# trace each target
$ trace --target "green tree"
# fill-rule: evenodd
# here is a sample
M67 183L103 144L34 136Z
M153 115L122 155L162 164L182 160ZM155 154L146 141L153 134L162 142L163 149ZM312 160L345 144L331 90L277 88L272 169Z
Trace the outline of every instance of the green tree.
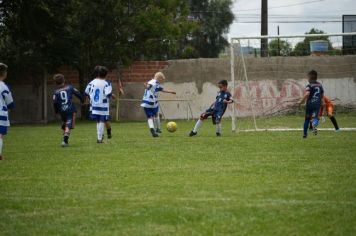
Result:
M285 56L290 55L290 54L292 50L291 44L284 40L276 39L275 39L269 42L269 55L272 56Z
M292 52L292 55L295 56L305 56L310 55L310 41L319 40L324 40L328 41L329 46L329 50L333 50L332 44L330 42L329 38L326 36L320 36L318 37L310 37L306 38L301 42L297 43ZM324 31L313 28L310 31L305 33L306 34L322 34L326 33Z
M195 51L195 56L200 57L218 57L219 53L228 45L227 39L223 36L228 32L230 24L234 21L234 15L231 10L232 2L231 0L191 0L190 3L191 13L191 17L197 22L199 27L193 31L188 40L187 39L187 44L191 45Z

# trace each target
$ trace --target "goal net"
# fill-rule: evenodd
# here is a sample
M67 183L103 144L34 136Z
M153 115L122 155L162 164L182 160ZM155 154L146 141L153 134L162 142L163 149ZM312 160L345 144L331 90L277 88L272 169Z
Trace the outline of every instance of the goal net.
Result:
M318 79L323 85L326 94L332 101L334 105L334 114L342 130L355 130L356 126L356 32L354 33L326 34L312 34L289 36L264 36L232 38L230 48L231 74L231 89L235 103L231 109L232 125L232 131L285 130L297 130L301 129L306 107L298 105L303 95L307 84L306 74L312 69L318 71ZM324 111L320 128L333 130L334 128Z

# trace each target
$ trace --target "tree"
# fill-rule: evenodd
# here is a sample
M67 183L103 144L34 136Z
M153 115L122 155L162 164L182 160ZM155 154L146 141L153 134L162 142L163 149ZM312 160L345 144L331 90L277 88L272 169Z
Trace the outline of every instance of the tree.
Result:
M186 43L187 45L191 45L195 52L194 51L196 57L218 57L219 53L228 45L228 40L223 36L228 32L230 24L234 21L234 15L231 10L232 2L231 0L191 0L190 3L191 13L191 17L197 22L199 27L193 31Z
M291 44L284 40L276 39L275 39L269 42L269 55L272 56L285 56L290 55L290 54L292 50Z
M330 42L329 38L326 36L321 36L317 37L307 37L301 42L297 43L293 50L292 55L295 56L305 56L310 55L310 41L319 40L323 40L328 41L330 51L331 50L333 50L332 44ZM306 34L322 34L326 33L324 31L313 28L310 31L305 33Z
M68 61L72 55L70 48L70 40L68 40L69 32L67 28L68 21L63 15L68 9L68 0L57 1L53 0L19 0L15 1L7 0L0 1L0 34L1 38L0 42L1 56L1 60L11 65L12 71L16 71L20 72L25 70L36 71L40 73L46 73L47 70L52 70L58 66Z

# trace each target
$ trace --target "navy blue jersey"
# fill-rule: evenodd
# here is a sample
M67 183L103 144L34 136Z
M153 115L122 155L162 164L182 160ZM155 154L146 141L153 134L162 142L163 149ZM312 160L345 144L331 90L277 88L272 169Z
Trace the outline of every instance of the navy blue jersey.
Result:
M318 82L314 81L316 82L310 82L306 87L306 91L309 91L310 93L307 100L307 106L320 106L321 104L321 102L324 92L322 85Z
M73 95L76 96L83 104L84 100L83 97L79 91L72 86L70 85L66 85L63 87L58 89L54 92L53 99L54 108L56 113L71 113L76 112L76 108L72 102L73 96Z
M227 91L219 91L217 96L216 99L215 103L214 103L212 108L217 112L225 112L226 108L227 108L227 104L223 102L225 101L224 100L230 101L231 97L231 94Z

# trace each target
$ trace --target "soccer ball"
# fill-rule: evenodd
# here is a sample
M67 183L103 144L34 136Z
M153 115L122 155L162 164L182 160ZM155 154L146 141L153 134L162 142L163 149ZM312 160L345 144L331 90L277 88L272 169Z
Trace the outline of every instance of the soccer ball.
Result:
M176 123L171 121L172 122L168 122L167 125L167 130L170 132L175 132L177 129L177 124Z

